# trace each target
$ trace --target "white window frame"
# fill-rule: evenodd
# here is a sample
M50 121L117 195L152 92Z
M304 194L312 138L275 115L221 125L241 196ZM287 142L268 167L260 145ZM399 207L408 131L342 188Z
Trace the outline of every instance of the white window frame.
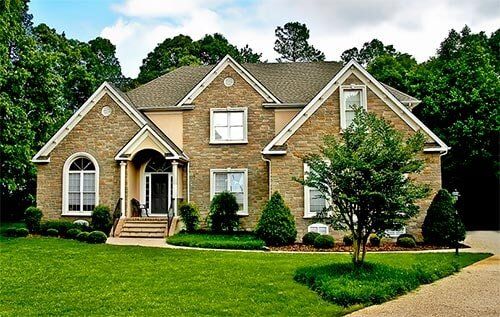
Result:
M84 152L79 152L73 154L67 158L63 167L63 177L62 190L63 188L62 197L62 211L61 215L66 216L91 216L93 211L69 211L68 205L69 199L69 176L70 172L69 168L74 161L79 158L85 158L90 160L94 164L95 170L95 206L99 205L99 166L96 159L88 153ZM79 182L83 182L83 178L81 177Z
M244 144L248 143L248 123L247 125L248 117L248 107L228 107L226 108L210 108L210 144ZM221 112L225 113L234 112L243 112L243 140L215 140L214 115L217 112ZM228 134L230 130L228 123Z
M248 169L244 168L228 168L224 169L210 169L210 200L212 200L215 195L215 173L244 173L244 185L243 206L243 210L238 211L237 214L241 216L248 216ZM229 180L228 185L229 187Z
M317 213L315 212L311 212L310 209L310 191L315 189L307 186L304 186L304 218L311 218L315 217ZM306 164L304 162L304 180L306 180L307 176L307 175L310 171L310 167ZM329 206L328 202L325 199L325 207Z
M406 234L407 230L406 231L406 226L403 226L403 228L399 230L385 230L384 233L388 236L392 238L396 238L400 236L402 234Z
M341 85L339 91L340 89L340 97L339 101L340 105L340 124L341 130L345 130L347 128L346 119L346 114L345 116L346 109L344 99L344 91L347 90L361 90L360 98L360 102L363 109L367 111L367 93L366 86L364 85L356 85L352 84L354 85Z
M321 223L316 223L309 225L307 229L308 231L306 232L316 232L323 235L328 235L329 233L329 226L325 224ZM324 233L319 232L319 228L318 231L313 231L312 229L313 227L324 228L326 229L326 232Z

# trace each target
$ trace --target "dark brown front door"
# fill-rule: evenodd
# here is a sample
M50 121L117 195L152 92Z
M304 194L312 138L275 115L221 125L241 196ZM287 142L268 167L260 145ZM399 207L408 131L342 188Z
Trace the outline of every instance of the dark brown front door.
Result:
M151 214L167 214L168 210L168 202L169 174L151 174Z

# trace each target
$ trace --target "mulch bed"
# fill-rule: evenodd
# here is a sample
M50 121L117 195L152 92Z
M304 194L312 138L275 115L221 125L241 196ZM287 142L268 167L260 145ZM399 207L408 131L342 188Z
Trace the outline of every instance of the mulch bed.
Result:
M352 251L352 246L346 246L342 244L335 244L334 248L326 249L319 249L309 245L305 245L300 243L297 243L292 245L277 247L268 247L272 251L287 251L310 252L348 252ZM397 246L395 242L386 242L378 247L374 247L367 245L367 252L374 251L418 251L433 250L448 249L453 250L454 248L425 244L419 244L414 248L406 248ZM460 247L461 249L465 248L469 248L469 246L461 244Z

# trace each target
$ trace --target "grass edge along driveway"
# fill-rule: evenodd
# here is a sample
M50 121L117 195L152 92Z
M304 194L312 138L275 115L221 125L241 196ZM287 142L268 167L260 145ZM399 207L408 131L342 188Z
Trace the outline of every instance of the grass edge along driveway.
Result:
M349 254L286 254L223 252L165 249L127 246L93 245L62 239L33 237L29 238L0 238L0 316L58 315L96 315L161 315L204 316L267 315L305 316L319 315L340 316L363 306L359 305L346 308L327 302L306 286L294 281L294 273L301 267L317 266L350 261ZM368 254L368 261L394 266L404 266L419 263L434 263L457 260L452 253L423 254ZM489 256L486 254L471 254L461 253L458 262L462 267Z

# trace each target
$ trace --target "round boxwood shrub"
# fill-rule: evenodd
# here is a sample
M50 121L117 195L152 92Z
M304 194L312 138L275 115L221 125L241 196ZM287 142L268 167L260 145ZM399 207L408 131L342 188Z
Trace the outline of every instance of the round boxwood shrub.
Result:
M109 233L111 229L112 225L112 221L110 209L108 206L102 205L97 205L94 209L92 213L91 225L94 230L97 231L101 231L107 233Z
M28 236L29 232L29 230L25 228L17 228L16 231L16 236L19 237L24 237Z
M380 238L375 234L371 234L373 235L370 235L369 240L371 246L375 247L379 247L381 242Z
M186 231L189 232L193 232L197 230L199 226L200 221L199 220L199 213L198 209L196 205L192 203L182 203L179 208L179 213L181 218L183 222L186 227Z
M343 244L346 246L352 246L353 244L353 239L351 235L345 235L343 238Z
M239 207L235 197L232 193L228 192L223 192L214 196L211 202L209 214L208 219L208 224L212 231L217 232L231 232L239 228L239 218L237 214Z
M43 215L42 211L38 208L31 206L32 207L28 207L25 211L24 217L26 226L29 231L35 233L40 231L41 220Z
M58 237L59 233L58 229L50 228L46 230L46 234L51 237Z
M398 246L406 248L412 248L416 247L416 243L415 240L409 237L405 237L401 238L398 238L397 243Z
M89 232L80 232L76 237L77 240L81 242L86 242L89 235Z
M89 232L93 230L91 230L89 222L86 220L80 219L73 221L73 228L80 229L78 230L85 231Z
M328 235L319 235L314 241L314 247L318 248L323 249L333 248L334 244L334 239L332 236Z
M10 227L6 229L3 234L6 237L16 237L17 235L17 228L13 227Z
M314 245L314 242L317 237L322 235L316 232L309 232L305 234L302 239L303 244L308 245Z
M277 192L275 192L265 206L255 230L257 236L266 242L266 245L278 246L291 244L294 242L297 235L295 220L290 210L286 205L281 195Z
M94 244L98 244L105 243L107 239L107 235L104 232L100 231L91 231L86 240L89 243Z
M76 239L77 236L82 232L81 230L76 228L71 228L73 229L68 230L65 237L71 239Z
M45 235L47 235L47 230L50 229L56 229L61 236L65 236L67 231L73 228L74 227L73 223L65 220L50 220L41 224L41 233Z
M454 200L451 194L446 189L441 189L437 193L428 209L422 228L422 234L425 242L428 243L438 245L444 245L453 247L457 246L459 242L464 240L466 235L466 230L454 206Z
M397 241L398 246L399 244L399 240L403 238L408 238L412 239L415 243L416 245L416 240L414 236L410 234L404 233L406 234L402 234L398 236Z

